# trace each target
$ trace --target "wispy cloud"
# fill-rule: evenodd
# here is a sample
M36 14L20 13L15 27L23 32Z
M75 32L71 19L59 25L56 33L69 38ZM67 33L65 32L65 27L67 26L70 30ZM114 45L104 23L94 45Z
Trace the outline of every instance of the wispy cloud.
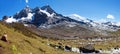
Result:
M28 0L25 0L26 3L28 3Z
M107 16L108 19L115 19L115 17L113 15L109 14Z

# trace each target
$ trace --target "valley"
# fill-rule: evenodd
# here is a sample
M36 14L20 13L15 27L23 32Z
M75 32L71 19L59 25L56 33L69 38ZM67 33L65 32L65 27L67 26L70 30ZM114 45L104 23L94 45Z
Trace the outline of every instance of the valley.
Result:
M2 17L2 20L0 20L0 37L1 39L4 35L5 32L8 36L3 38L4 40L6 37L7 41L0 40L0 54L81 54L84 52L90 52L96 54L96 53L107 54L113 53L115 52L120 53L120 27L119 23L109 22L97 22L93 20L83 17L80 16L76 14L72 14L68 16L63 15L58 13L52 9L50 5L44 5L46 6L31 8L28 6L26 6L22 9L11 16L8 16L6 15Z

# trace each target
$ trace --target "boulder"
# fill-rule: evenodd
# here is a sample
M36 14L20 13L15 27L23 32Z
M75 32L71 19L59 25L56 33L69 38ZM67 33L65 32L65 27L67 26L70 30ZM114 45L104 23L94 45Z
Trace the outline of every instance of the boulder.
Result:
M7 38L7 34L4 34L1 38L1 40L7 42L8 41Z
M66 45L64 48L65 51L71 51L71 47Z
M91 45L87 45L83 47L80 47L80 51L84 53L91 53L95 52L95 48Z

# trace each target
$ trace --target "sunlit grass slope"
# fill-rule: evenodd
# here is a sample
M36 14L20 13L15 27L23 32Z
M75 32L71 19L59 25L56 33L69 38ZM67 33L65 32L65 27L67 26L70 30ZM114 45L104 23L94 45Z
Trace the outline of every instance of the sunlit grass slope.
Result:
M4 32L6 32L8 36L8 40L9 42L10 43L6 42L0 40L0 54L75 54L77 53L67 52L66 52L62 50L53 48L47 45L47 42L55 44L54 40L49 41L45 38L38 37L37 35L33 34L29 31L25 31L23 34L23 32L25 29L24 28L22 29L23 31L21 31L17 28L18 29L10 27L5 25L5 24L0 22L0 39L1 37ZM30 35L27 35L28 34Z

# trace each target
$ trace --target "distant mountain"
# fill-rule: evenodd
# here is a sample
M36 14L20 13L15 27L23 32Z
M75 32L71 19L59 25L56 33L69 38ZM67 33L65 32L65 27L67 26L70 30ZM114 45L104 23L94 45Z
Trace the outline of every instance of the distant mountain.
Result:
M59 37L64 36L64 37L68 36L70 39L70 36L75 36L79 37L84 36L100 36L98 35L104 36L108 35L108 31L115 31L119 29L120 27L119 25L114 23L114 24L110 22L103 23L99 23L94 21L78 15L76 14L72 14L67 16L63 16L63 15L56 12L48 5L41 7L37 7L33 8L33 9L27 6L28 7L23 8L23 9L12 16L10 17L3 18L3 20L7 22L8 23L17 22L22 23L33 31L40 35L47 36ZM32 25L33 27L30 26ZM37 29L39 30L36 30ZM57 31L59 32L56 32ZM40 34L41 33L43 34Z
M120 28L120 24L119 23L107 22L101 22L103 23L96 22L92 20L86 18L78 15L76 14L72 14L67 16L73 19L87 23L93 27L97 29L104 30L115 31L119 29Z

